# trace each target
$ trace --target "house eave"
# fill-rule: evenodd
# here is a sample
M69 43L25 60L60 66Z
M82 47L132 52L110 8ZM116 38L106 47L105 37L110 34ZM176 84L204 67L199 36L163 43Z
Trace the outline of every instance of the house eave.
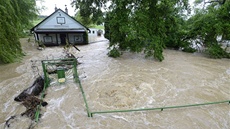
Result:
M73 33L86 32L86 30L79 29L77 30L66 30L68 29L64 30L60 30L48 29L44 29L42 30L34 30L35 33Z

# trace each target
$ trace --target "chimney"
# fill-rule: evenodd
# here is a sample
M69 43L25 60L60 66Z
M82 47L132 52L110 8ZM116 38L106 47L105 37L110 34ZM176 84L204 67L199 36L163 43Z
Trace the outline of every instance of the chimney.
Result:
M55 5L55 12L57 10L56 3Z
M65 12L68 14L67 4L66 6L65 4Z

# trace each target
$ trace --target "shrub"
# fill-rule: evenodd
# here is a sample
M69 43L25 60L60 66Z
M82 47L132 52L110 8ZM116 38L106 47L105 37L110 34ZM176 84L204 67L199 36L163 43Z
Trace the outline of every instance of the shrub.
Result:
M118 49L114 47L113 49L109 51L108 56L111 57L115 57L113 58L120 57L121 54Z
M214 59L219 58L229 58L229 52L228 54L225 50L224 52L224 49L221 48L221 45L217 44L213 44L207 48L206 53L212 58L216 58Z
M185 47L185 49L184 47L182 51L190 53L193 53L197 51L197 50L191 47Z

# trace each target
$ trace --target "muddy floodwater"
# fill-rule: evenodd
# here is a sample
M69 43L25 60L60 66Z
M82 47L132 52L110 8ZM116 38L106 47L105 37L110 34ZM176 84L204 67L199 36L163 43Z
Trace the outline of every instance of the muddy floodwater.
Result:
M164 50L165 61L161 62L144 58L144 54L138 54L126 52L119 58L111 58L107 56L108 41L90 43L87 45L77 46L81 51L71 48L70 52L76 56L81 64L77 66L78 72L86 97L90 111L124 110L146 108L155 108L160 107L193 104L230 100L230 59L210 59L199 53L191 54L173 50ZM130 112L103 114L94 114L92 118L87 116L86 108L84 102L83 97L78 84L74 83L73 78L71 78L71 71L67 71L66 76L67 80L65 84L53 83L47 88L46 97L43 99L48 102L47 106L42 108L41 117L38 123L34 124L35 129L133 129L230 129L230 105L226 103L202 106L173 109L134 112ZM26 54L24 58L21 62L0 66L0 128L4 128L5 121L11 116L20 114L26 110L20 103L14 101L13 99L26 88L30 86L36 78L38 73L42 74L41 64L40 60L62 58L63 54L63 47L48 47L41 51L37 50L33 43L27 43L25 39L21 39L22 47ZM10 128L21 129L26 129L31 121L22 117L12 123ZM30 67L33 65L39 66L37 70Z

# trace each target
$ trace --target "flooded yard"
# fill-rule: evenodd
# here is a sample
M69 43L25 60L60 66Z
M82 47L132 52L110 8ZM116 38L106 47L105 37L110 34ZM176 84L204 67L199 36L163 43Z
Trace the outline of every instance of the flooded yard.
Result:
M144 54L138 54L126 52L119 58L111 58L107 56L109 42L104 40L101 42L94 42L87 45L76 46L81 50L80 52L73 48L69 49L71 53L76 56L81 64L77 66L78 71L82 86L84 90L89 107L91 111L119 110L123 110L145 108L151 108L202 103L219 101L230 100L230 59L211 59L206 57L199 53L192 54L179 51L169 50L164 51L165 60L162 62L144 58ZM42 116L39 122L35 125L34 129L77 129L99 129L162 129L186 129L228 129L230 126L230 105L227 103L212 105L174 109L135 112L123 113L99 114L95 114L92 118L87 116L87 114L83 98L78 84L71 81L61 85L57 84L51 85L47 90L47 94L44 100L48 102L47 107L42 107ZM31 67L31 60L38 60L38 65L40 60L51 59L62 57L63 51L63 47L48 47L41 51L37 50L35 44L27 43L25 38L21 40L26 56L21 62L0 66L1 75L0 76L0 94L1 104L0 127L4 127L5 122L9 117L23 112L25 109L21 104L13 100L18 94L31 85L37 76ZM23 129L26 125L26 122L19 122L11 128ZM42 70L38 71L42 74Z

